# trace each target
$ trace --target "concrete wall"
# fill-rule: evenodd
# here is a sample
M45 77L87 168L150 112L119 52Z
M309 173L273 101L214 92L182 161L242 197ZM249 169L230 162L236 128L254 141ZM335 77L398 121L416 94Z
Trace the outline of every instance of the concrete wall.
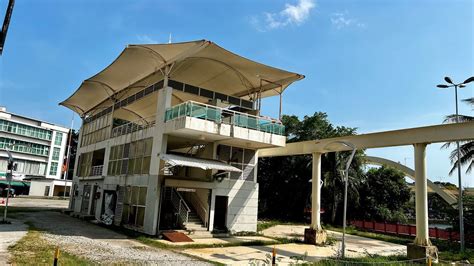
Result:
M214 218L215 198L217 196L228 196L228 206L226 224L228 229L232 232L238 232L247 231L256 232L257 228L258 198L258 183L241 180L234 180L226 179L221 182L203 182L186 180L172 179L167 179L165 185L173 187L196 188L211 189L211 200L209 226L209 231L213 229Z
M232 232L240 232L245 231L256 232L257 228L258 198L258 183L248 182L241 180L223 180L213 191L213 197L218 196L228 196L228 207L226 224L228 229ZM214 205L210 207L213 209Z
M53 196L53 191L54 187L53 182L52 180L32 180L30 184L30 188L29 195L32 196L44 196L46 186L50 186L50 190L48 195L45 196L47 196Z

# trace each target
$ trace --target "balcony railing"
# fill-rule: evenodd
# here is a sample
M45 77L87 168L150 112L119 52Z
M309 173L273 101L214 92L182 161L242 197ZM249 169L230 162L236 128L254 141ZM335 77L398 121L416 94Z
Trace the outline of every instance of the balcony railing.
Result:
M138 119L140 120L133 121L113 128L112 131L112 137L116 137L127 134L131 133L151 127L153 127L155 123L155 121L150 122L146 122L146 119Z
M285 135L285 127L279 121L268 118L260 117L244 113L221 108L191 101L186 102L167 109L165 115L165 122L181 117L186 116L192 117L215 122L229 124L240 127L247 128L269 133L280 135Z
M99 165L97 166L92 166L91 171L91 176L101 176L103 171L103 165Z

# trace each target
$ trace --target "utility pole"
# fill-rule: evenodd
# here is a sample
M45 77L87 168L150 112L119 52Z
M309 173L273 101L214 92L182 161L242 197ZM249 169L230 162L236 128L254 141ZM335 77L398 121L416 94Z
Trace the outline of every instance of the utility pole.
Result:
M9 0L9 1L5 15L4 21L3 23L2 30L0 34L0 55L2 55L7 34L11 17L12 14L15 1L16 0Z

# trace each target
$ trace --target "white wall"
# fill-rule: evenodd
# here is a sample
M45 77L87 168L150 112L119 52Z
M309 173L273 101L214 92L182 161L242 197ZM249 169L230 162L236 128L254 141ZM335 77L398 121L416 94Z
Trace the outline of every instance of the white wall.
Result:
M50 186L49 195L47 196L51 196L53 195L54 185L52 180L38 181L40 180L32 180L30 184L30 188L29 195L32 196L44 196L46 186Z

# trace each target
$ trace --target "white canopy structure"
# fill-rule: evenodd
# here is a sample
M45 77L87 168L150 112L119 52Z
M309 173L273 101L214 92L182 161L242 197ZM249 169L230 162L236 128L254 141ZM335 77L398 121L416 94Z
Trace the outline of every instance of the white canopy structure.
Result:
M222 48L211 41L205 40L167 44L150 44L128 45L113 63L97 74L83 82L74 94L59 104L71 109L82 116L88 114L97 112L112 105L114 101L122 99L163 79L165 66L170 66L169 79L232 96L255 100L256 96L261 98L280 94L293 82L301 79L305 76L258 63L242 57Z
M204 170L219 170L231 172L242 172L242 170L230 165L220 161L208 159L204 159L192 157L178 155L170 154L160 154L161 159L168 163L172 166L185 166L189 167L200 168Z

